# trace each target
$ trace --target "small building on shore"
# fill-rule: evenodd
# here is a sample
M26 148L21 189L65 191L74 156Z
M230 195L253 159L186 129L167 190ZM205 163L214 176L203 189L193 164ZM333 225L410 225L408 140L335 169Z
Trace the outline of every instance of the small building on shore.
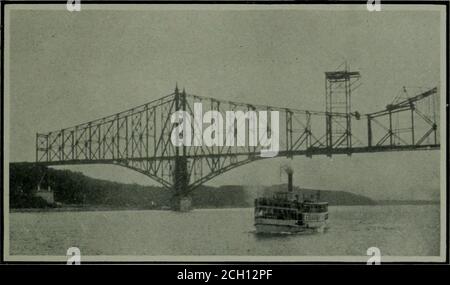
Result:
M39 185L38 186L35 196L44 199L47 203L51 204L55 204L54 193L49 185L47 189L41 189Z

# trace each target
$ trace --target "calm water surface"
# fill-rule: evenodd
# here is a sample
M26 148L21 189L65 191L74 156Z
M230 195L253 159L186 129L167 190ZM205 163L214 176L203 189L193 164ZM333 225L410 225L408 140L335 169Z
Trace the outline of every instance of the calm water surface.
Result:
M70 212L10 213L10 255L65 255L67 248L74 246L79 247L83 255L273 255L277 256L334 255L366 255L367 248L374 246L379 247L383 255L402 256L439 256L439 205L401 206L342 206L330 207L330 227L325 233L275 236L259 236L254 233L253 220L253 209L201 209L186 213L179 213L168 211L106 211Z

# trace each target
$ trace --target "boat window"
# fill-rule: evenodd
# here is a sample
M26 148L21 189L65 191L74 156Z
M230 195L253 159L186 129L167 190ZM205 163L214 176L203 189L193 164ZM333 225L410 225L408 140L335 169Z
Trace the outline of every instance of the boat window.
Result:
M255 211L255 216L259 218L276 219L284 220L287 219L297 219L297 213L295 210L285 209L271 208L267 208L263 207L265 208L256 208Z
M314 213L320 213L327 212L328 210L328 205L326 204L305 204L303 208L305 212Z

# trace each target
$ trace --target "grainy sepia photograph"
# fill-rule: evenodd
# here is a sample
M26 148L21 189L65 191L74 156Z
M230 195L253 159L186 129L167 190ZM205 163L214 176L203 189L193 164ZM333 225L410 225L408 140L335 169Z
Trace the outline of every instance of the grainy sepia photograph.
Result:
M364 4L297 5L231 4L92 4L87 1L71 1L67 4L9 4L4 6L3 172L4 259L8 261L57 261L64 262L111 261L207 261L373 262L444 262L446 246L446 68L446 6L381 3L381 11Z

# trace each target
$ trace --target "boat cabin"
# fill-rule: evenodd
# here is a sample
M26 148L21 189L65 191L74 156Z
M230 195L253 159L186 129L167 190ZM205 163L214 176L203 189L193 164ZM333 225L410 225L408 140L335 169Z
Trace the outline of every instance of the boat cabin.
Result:
M303 210L304 212L313 213L321 213L328 212L328 202L320 202L304 201L303 204Z

